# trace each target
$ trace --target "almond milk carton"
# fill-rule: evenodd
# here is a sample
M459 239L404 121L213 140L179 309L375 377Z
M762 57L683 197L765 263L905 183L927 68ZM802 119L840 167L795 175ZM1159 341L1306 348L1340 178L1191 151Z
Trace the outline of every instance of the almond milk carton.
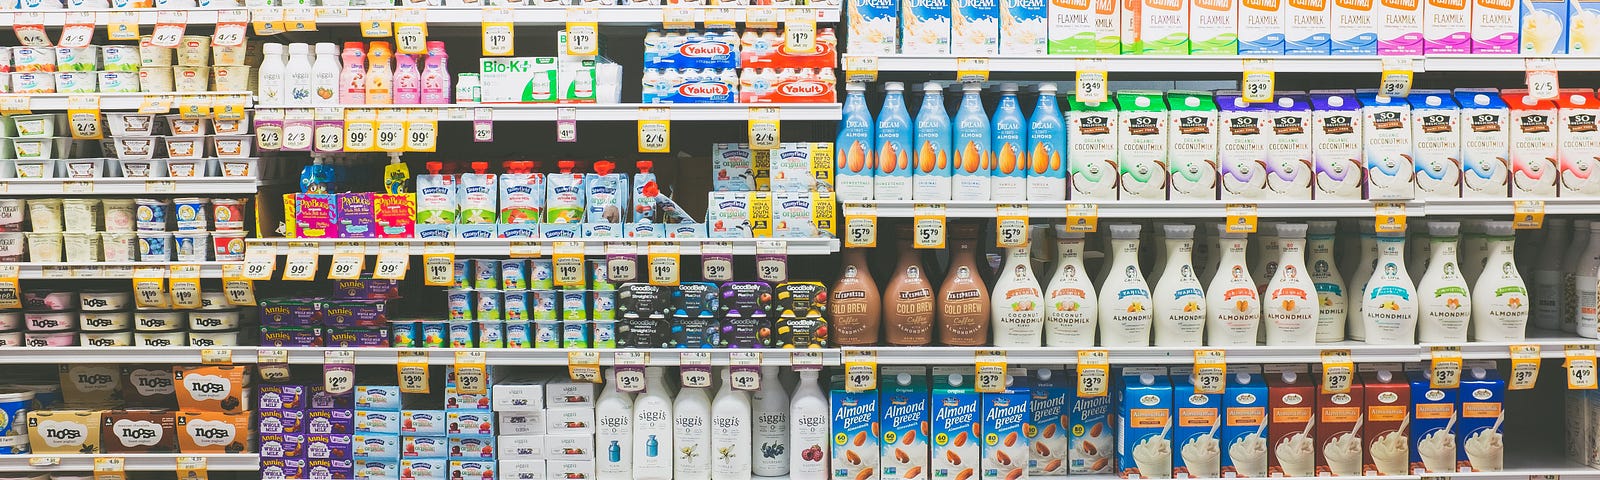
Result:
M932 367L930 429L931 440L930 479L954 479L965 471L971 472L974 465L979 465L981 454L980 439L976 437L981 422L980 397L973 389L973 369L957 367ZM976 476L971 473L965 473L969 477Z
M848 51L866 54L894 54L898 45L898 0L849 0L848 5L849 22Z
M1285 13L1282 0L1240 0L1238 36L1239 40L1238 55L1281 55L1285 53Z
M1047 368L1031 369L1031 399L1029 424L1025 431L1033 448L1029 449L1028 475L1063 475L1069 472L1068 454L1079 447L1071 439L1070 409L1075 393L1075 385L1066 370Z
M1460 110L1448 90L1413 90L1408 99L1412 105L1412 156L1415 163L1417 194L1421 199L1460 198L1461 161L1461 148Z
M928 478L928 436L923 426L927 424L929 417L929 387L926 367L911 367L895 367L883 369L884 375L880 377L880 428L882 432L880 464L883 476L908 480L924 480Z
M1520 37L1521 41L1521 54L1526 55L1568 54L1569 40L1569 0L1529 0L1520 2L1522 16Z
M1266 476L1268 451L1263 429L1268 417L1268 389L1259 366L1247 365L1230 368L1228 382L1223 397L1224 419L1220 448L1224 454L1222 473L1232 473L1237 477L1260 478Z
M1296 200L1310 200L1312 196L1312 137L1310 129L1312 122L1311 106L1308 97L1302 92L1283 92L1277 96L1272 112L1273 142L1268 146L1269 169L1266 182L1269 192L1275 199Z
M1319 387L1317 393L1317 404L1316 447L1319 453L1316 471L1318 476L1330 475L1339 476L1358 476L1362 475L1363 455L1363 390L1360 381L1352 381L1348 392L1332 393L1322 392Z
M1364 183L1365 164L1363 160L1362 119L1359 103L1353 90L1314 90L1309 93L1313 107L1313 123L1311 128L1313 152L1315 199L1360 200Z
M1366 161L1367 181L1367 198L1374 200L1405 199L1414 198L1414 163L1411 158L1411 109L1406 99L1377 96L1375 91L1361 90L1357 95L1362 105L1363 153Z
M1600 113L1600 103L1589 89L1562 89L1557 99L1560 108L1557 121L1560 182L1559 189L1562 197L1590 197L1600 193L1600 175L1596 175L1596 170L1600 168L1600 130L1595 122Z
M1132 21L1132 43L1128 44L1129 32L1123 31L1123 54L1172 55L1188 55L1190 46L1189 27L1189 0L1128 0L1125 23Z
M1517 54L1520 48L1519 34L1520 22L1520 11L1515 0L1474 0L1472 5L1471 26L1471 53L1504 54ZM1600 24L1592 26L1596 33L1600 33ZM1579 5L1583 2L1571 2L1573 6ZM1577 33L1573 32L1573 38L1577 38ZM1600 47L1599 43L1590 48ZM1576 50L1572 54L1580 54Z
M1004 55L1044 55L1047 49L1048 33L1046 0L1000 0L1000 53Z
M1423 20L1424 54L1456 54L1469 53L1471 49L1472 0L1427 0Z
M1170 379L1173 385L1174 421L1174 477L1186 474L1192 478L1220 478L1224 447L1220 442L1218 436L1224 423L1222 394L1200 393L1194 384L1191 367L1173 367Z
M1006 386L1002 392L981 394L983 454L979 477L983 480L1014 480L1026 477L1028 472L1027 458L1030 450L1029 438L1024 433L1031 417L1029 413L1032 399L1026 369L1011 368L1007 370Z
M1122 199L1165 200L1167 187L1167 128L1168 116L1161 92L1145 91L1119 91L1115 96L1119 108L1118 123L1118 156L1120 195Z
M1406 373L1411 385L1410 390L1413 409L1410 428L1410 469L1412 474L1433 473L1451 473L1456 471L1458 419L1457 405L1459 388L1432 388L1430 384L1430 373L1422 371L1411 371Z
M1335 55L1375 55L1377 48L1377 21L1373 9L1375 0L1332 0L1330 10L1330 54Z
M1189 0L1190 22L1190 55L1236 55L1238 51L1238 0Z
M1462 188L1462 198L1506 198L1509 194L1508 182L1510 174L1508 109L1495 89L1457 89L1455 93L1456 99L1461 108Z
M1268 421L1267 449L1271 453L1268 468L1268 476L1301 477L1310 477L1314 475L1314 465L1318 455L1314 442L1314 429L1317 386L1314 377L1307 372L1305 365L1267 365L1266 377L1270 410Z
M1219 111L1218 167L1221 180L1221 200L1268 199L1266 184L1268 172L1268 149L1272 141L1272 115L1265 105L1246 103L1236 90L1218 93L1217 100Z
M1000 29L999 23L1000 11L998 0L952 0L951 29L952 34L951 45L952 53L959 55L969 55L986 56L998 54Z
M901 0L901 41L900 52L906 54L923 54L944 55L950 53L951 43L951 0Z
M1558 111L1555 103L1548 100L1535 100L1527 95L1527 90L1502 90L1502 98L1509 107L1511 178L1511 197L1516 198L1544 198L1557 196L1558 160L1559 152L1556 125Z
M1600 4L1592 0L1569 0L1569 38L1568 53L1577 56L1593 56L1600 55ZM1507 3L1503 8L1515 13L1515 7L1505 0L1498 0ZM1512 27L1511 32L1515 33L1516 29ZM1514 14L1511 20L1516 20Z
M1411 399L1410 384L1396 364L1393 369L1386 367L1372 371L1366 371L1367 365L1363 365L1361 377L1365 423L1362 430L1364 445L1362 475L1409 475L1409 447L1407 426L1409 421Z
M1486 361L1480 364L1473 362L1468 364L1460 379L1459 398L1459 430L1457 465L1461 471L1499 471L1503 470L1504 456L1503 431L1501 426L1505 418L1503 407L1506 383L1498 374L1492 361Z
M1289 55L1329 55L1331 50L1330 0L1286 0L1286 26L1285 53Z
M1074 95L1068 98L1070 109L1068 120L1069 182L1071 189L1070 198L1075 201L1116 200L1118 195L1117 184L1120 173L1117 164L1118 132L1117 126L1118 116L1116 105L1111 101L1091 103L1080 102Z
M1116 402L1119 406L1117 429L1119 474L1129 479L1148 478L1170 478L1173 464L1172 426L1173 418L1173 387L1167 376L1166 367L1130 367L1123 369L1119 381Z
M1377 4L1375 15L1377 17L1378 53L1384 55L1419 55L1423 53L1423 35L1422 0L1375 0Z
M1188 91L1168 91L1167 95L1168 113L1168 136L1169 198L1173 200L1217 200L1217 179L1218 112L1212 96L1209 92Z

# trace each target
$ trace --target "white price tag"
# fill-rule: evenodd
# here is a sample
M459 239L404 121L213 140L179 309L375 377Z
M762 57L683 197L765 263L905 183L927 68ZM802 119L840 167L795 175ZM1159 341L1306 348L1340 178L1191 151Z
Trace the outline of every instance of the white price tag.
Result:
M337 242L334 247L334 252L328 278L338 280L351 280L358 279L363 273L366 255L365 244L360 242Z
M1526 60L1526 81L1529 96L1535 99L1555 99L1559 92L1559 80L1555 60L1551 58L1531 58Z
M318 263L318 247L316 243L308 242L291 242L285 261L285 269L282 276L282 280L305 281L310 281L315 279Z

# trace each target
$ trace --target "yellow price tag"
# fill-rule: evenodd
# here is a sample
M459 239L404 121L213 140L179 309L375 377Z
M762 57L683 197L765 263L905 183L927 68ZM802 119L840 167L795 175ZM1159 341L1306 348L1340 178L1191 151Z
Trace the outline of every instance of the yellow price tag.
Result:
M1088 103L1106 102L1109 96L1108 79L1108 71L1104 60L1094 59L1078 59L1075 80L1075 92L1077 100Z
M552 258L554 273L554 284L563 287L576 287L581 288L585 286L586 282L583 244L578 242L560 241L554 243Z
M1394 98L1404 98L1410 93L1414 75L1414 59L1402 57L1385 57L1382 61L1383 71L1382 69L1379 91L1379 95Z
M1401 202L1374 202L1376 233L1402 233L1406 231L1406 220L1405 204Z
M255 8L251 10L251 22L256 35L261 36L268 36L280 34L287 31L287 27L285 21L285 13L283 9L279 8ZM137 24L135 23L135 29L137 29Z
M216 348L212 349L202 349L200 352L201 363L207 365L228 365L233 363L232 356L232 350L224 348Z
M876 246L877 236L877 217L875 207L868 205L846 204L844 208L844 223L845 227L844 246L848 248L870 248Z
M381 38L393 36L392 20L391 11L387 9L370 9L368 10L362 10L360 21L361 31L362 36L366 38Z
M913 209L914 213L912 231L914 248L921 249L945 249L946 223L945 205L939 204L916 204Z
M212 115L215 120L232 121L244 119L244 114L248 97L247 95L226 95L217 98L212 108Z
M454 267L455 259L454 244L447 242L430 242L424 245L423 261L425 268L424 284L428 286L452 286L456 284Z
M324 355L324 390L331 394L341 394L353 391L354 387L355 372L354 368L355 352L351 350L325 350Z
M1545 214L1545 202L1542 200L1514 200L1514 219L1513 223L1514 229L1531 229L1536 230L1542 228Z
M975 353L975 373L974 390L980 393L1003 393L1007 386L1007 366L1005 352L1000 350L984 350Z
M360 242L337 242L335 246L328 278L335 280L352 280L359 279L363 272L366 255L365 244Z
M107 26L107 39L117 41L138 40L140 36L140 28L138 12L128 11L114 11L110 13L108 25Z
M847 392L856 393L876 390L877 385L877 364L875 352L869 351L853 350L843 352L845 377L845 388Z
M1225 386L1226 371L1225 350L1194 350L1193 384L1196 393L1209 394L1219 394L1223 393Z
M377 150L376 140L377 136L377 114L375 110L369 109L350 109L345 111L344 122L344 138L343 147L346 152L365 152Z
M488 8L484 12L484 21L481 28L482 46L482 56L512 56L514 52L515 37L514 28L514 10L505 7Z
M662 9L664 29L690 29L695 26L696 18L693 9L687 6L669 5Z
M1102 397L1107 395L1109 390L1109 352L1105 350L1078 350L1077 355L1077 364L1076 368L1078 377L1077 388L1077 395L1081 397Z
M183 309L197 309L202 307L202 295L200 279L201 268L197 265L171 265L169 269L169 287L171 299L174 308Z
M1000 248L1020 248L1029 245L1029 224L1028 207L1024 204L997 205L996 228L996 246Z
M1275 80L1275 74L1272 61L1263 59L1245 59L1243 63L1243 77L1241 85L1242 96L1245 101L1252 103L1272 102L1274 98Z
M1070 204L1067 206L1066 221L1067 232L1088 233L1096 232L1098 224L1098 204Z
M133 283L136 305L141 308L150 308L155 309L168 308L169 302L165 285L167 270L158 266L136 267L134 274Z
M1255 204L1227 204L1225 207L1225 229L1227 233L1255 233L1257 229L1258 216L1257 215L1257 208Z
M22 308L20 293L20 266L16 264L0 264L0 309L18 309Z
M427 352L417 351L398 351L397 376L401 393L424 394L430 393L429 366Z
M397 14L393 25L396 48L396 53L407 54L422 54L426 52L426 44L428 32L424 10L419 8L403 8Z
M764 150L770 150L778 148L780 135L780 115L778 107L751 107L749 111L748 121L749 143L751 149Z
M879 65L879 58L875 56L847 56L844 60L844 66L846 77L848 82L860 82L864 83L876 81L878 77Z
M792 9L786 12L784 28L785 48L786 52L803 53L813 53L816 49L816 14L808 9Z
M406 243L399 242L380 243L373 275L374 279L395 280L405 279L409 265L410 254Z
M964 57L956 59L956 68L957 72L956 79L961 82L986 82L989 77L989 59L980 57Z
M1354 381L1356 371L1350 355L1350 351L1346 349L1338 349L1336 350L1324 350L1321 354L1323 373L1320 392L1329 394L1336 393L1348 393Z
M123 480L126 478L125 467L125 459L122 457L96 457L93 461L93 476L94 480Z
M318 266L318 245L313 242L290 242L288 252L285 258L285 269L280 279L287 281L310 281L315 280Z
M650 107L639 108L639 115L638 126L639 130L638 145L639 153L670 153L670 110L666 108Z
M316 9L313 7L290 7L284 9L285 30L291 32L317 31L316 16Z
M751 5L746 8L746 27L752 29L776 29L780 18L780 13L776 8L770 5Z
M569 378L573 380L594 383L601 383L599 360L599 353L593 349L568 352L568 368Z
M31 101L29 96L15 95L0 96L0 115L4 115L27 114L31 112Z
M438 122L437 111L429 109L413 109L408 113L405 128L405 151L412 152L432 152L436 150L437 142Z
M597 11L593 8L568 8L567 14L565 50L567 55L578 56L589 56L598 55L599 41L598 34Z
M1526 82L1529 97L1542 100L1556 98L1559 92L1559 82L1556 61L1552 58L1530 58L1525 60Z
M253 290L253 281L244 276L244 266L236 264L223 265L222 283L228 304L236 306L255 306L256 302Z
M180 96L177 105L181 119L199 119L211 117L211 99L205 97L195 96Z
M1568 375L1567 385L1569 390L1588 390L1597 388L1596 376L1596 357L1595 348L1591 345L1567 345L1564 350L1565 354L1565 365Z
M1537 381L1539 368L1542 360L1540 345L1527 344L1529 345L1513 345L1509 346L1510 356L1511 372L1507 381L1507 390L1526 390L1534 388Z
M172 96L160 95L145 95L142 99L138 111L139 113L154 114L164 114L169 112L176 99Z
M677 286L680 282L681 260L678 245L669 243L653 243L647 248L648 280L650 284L661 286Z
M100 97L92 95L75 95L68 98L68 116L71 127L71 134L74 139L87 140L103 138L100 104Z
M1455 388L1459 386L1462 367L1462 358L1460 348L1455 346L1435 346L1430 349L1431 354L1430 367L1430 387L1436 389Z
M178 478L186 480L208 480L208 458L199 456L189 456L185 457L176 457L176 463Z
M510 241L509 250L509 254L511 258L537 258L541 256L540 243L535 241Z
M456 388L458 392L468 394L484 394L488 392L487 382L486 353L479 351L460 351L455 353L454 374Z

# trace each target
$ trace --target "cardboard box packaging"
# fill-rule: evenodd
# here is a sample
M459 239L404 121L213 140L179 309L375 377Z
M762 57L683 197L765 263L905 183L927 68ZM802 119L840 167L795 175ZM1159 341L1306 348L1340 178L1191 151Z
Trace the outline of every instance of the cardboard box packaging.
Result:
M480 60L480 78L483 103L553 103L557 101L558 86L557 73L558 69L555 57L510 57L508 58L484 58Z
M1462 185L1462 198L1505 198L1509 196L1510 159L1509 146L1509 110L1495 89L1456 89L1456 101L1461 106L1462 130L1461 138L1463 178Z
M1270 454L1268 469L1269 476L1279 475L1297 477L1313 476L1317 456L1313 429L1316 403L1316 382L1303 365L1270 365L1283 368L1270 369L1265 373L1270 408L1267 443Z
M101 430L102 412L98 410L35 410L27 413L28 436L29 446L34 454L68 454L101 453Z
M251 428L250 422L251 414L228 414L216 412L185 412L177 412L176 421L179 451L186 454L199 453L241 453L252 449L250 436Z
M1172 466L1172 432L1169 425L1173 420L1173 390L1164 367L1130 367L1122 370L1117 393L1118 415L1117 450L1120 473L1128 478L1170 478Z
M1046 368L1031 369L1031 394L1030 417L1026 430L1029 443L1035 447L1029 450L1028 475L1060 475L1068 472L1070 465L1067 457L1077 444L1071 441L1071 408L1075 395L1075 385L1066 370Z
M1331 474L1337 476L1358 476L1362 474L1364 443L1364 433L1360 426L1364 424L1363 401L1365 397L1362 383L1353 380L1349 393L1322 393L1318 386L1317 405L1316 448L1319 454L1316 470L1318 475Z
M878 420L878 392L873 391L854 393L845 391L843 376L834 376L829 397L833 421L830 431L834 432L834 439L831 445L832 467L830 471L834 480L854 480L862 471L877 471L879 456L878 436L873 432Z
M1027 458L1030 447L1025 431L1030 418L1029 409L1032 400L1028 385L1027 370L1020 368L1010 368L1007 372L1006 389L1001 393L982 393L983 418L982 422L983 454L980 471L981 478L987 480L1012 479L1026 476L1028 467L1022 459Z
M1223 395L1198 393L1193 382L1192 367L1172 368L1173 400L1175 410L1173 476L1186 474L1191 477L1218 478L1221 473L1221 464L1224 457L1223 446L1215 435L1220 433L1220 424L1224 422Z
M969 367L934 367L932 371L931 430L931 479L954 478L964 470L970 469L981 456L980 441L976 434L981 419L979 409L980 397L972 388L974 370Z
M113 410L102 413L101 437L103 450L107 453L166 453L176 451L177 445L174 414L167 410Z
M1268 389L1259 366L1230 367L1230 374L1223 398L1225 423L1222 429L1221 449L1224 454L1222 472L1231 472L1241 477L1265 477L1267 470L1267 444L1260 427L1267 422Z
M1410 383L1411 402L1414 409L1410 429L1410 468L1412 472L1446 473L1455 471L1457 451L1456 420L1459 389L1454 388L1438 389L1430 388L1430 376L1425 372L1413 371L1407 373Z
M1353 90L1312 90L1310 96L1313 107L1311 133L1313 149L1313 160L1315 175L1313 196L1318 199L1334 199L1357 200L1361 198L1364 185L1365 164L1363 160L1362 119L1359 102Z
M1463 373L1460 385L1460 419L1458 423L1459 439L1457 443L1458 455L1458 467L1472 471L1499 471L1503 469L1504 451L1501 426L1504 419L1503 407L1506 384L1495 369L1492 361L1479 365L1470 365Z
M1557 126L1558 111L1555 103L1548 100L1534 100L1527 96L1527 90L1508 89L1500 91L1502 98L1509 107L1511 178L1511 197L1516 198L1547 198L1556 196L1558 192L1558 167L1555 160L1559 157Z

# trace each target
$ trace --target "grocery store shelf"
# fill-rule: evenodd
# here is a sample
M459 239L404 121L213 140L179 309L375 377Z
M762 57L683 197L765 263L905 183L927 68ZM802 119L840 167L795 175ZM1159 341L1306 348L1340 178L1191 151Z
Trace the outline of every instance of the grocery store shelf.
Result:
M1526 61L1530 58L1543 58L1554 59L1557 71L1600 71L1600 57L1585 57L1557 55L1551 56L1494 55L1430 55L1424 59L1426 71L1508 71L1519 72L1527 70Z
M641 108L663 108L668 110L668 121L747 121L750 117L752 108L777 108L779 119L791 121L819 120L837 120L841 118L841 103L765 103L681 104L647 104L633 103L611 104L575 103L571 104L451 104L429 105L350 105L326 106L348 109L438 109L440 121L473 121L473 108L492 108L492 121L556 121L559 108L572 108L576 121L636 121L642 118ZM257 109L312 108L312 106L258 105Z
M998 72L1075 71L1080 59L1101 60L1107 72L1148 73L1191 72L1206 73L1238 73L1244 70L1243 60L1271 60L1271 70L1283 73L1380 73L1385 58L1411 58L1414 71L1496 71L1525 72L1527 58L1550 58L1555 60L1557 69L1563 71L1600 71L1600 57L1578 57L1558 56L1528 57L1517 55L1462 55L1391 57L1367 56L1179 56L1105 55L1087 56L1052 55L1048 56L1008 56L970 57L988 59L988 71ZM891 55L846 55L846 57L876 57L878 71L957 72L957 55L929 55L895 54Z
M839 349L788 350L770 349L538 349L443 349L357 348L353 349L251 347L224 347L204 349L197 347L38 347L23 349L0 349L0 364L115 363L154 363L189 364L202 363L202 350L209 353L225 351L231 353L230 362L237 364L254 364L259 350L284 350L290 364L324 365L326 352L337 350L354 352L354 363L364 365L394 365L400 352L422 352L427 354L429 363L436 365L452 365L457 352L484 352L487 364L521 366L566 366L569 360L569 353L578 351L597 352L601 365L614 365L617 352L645 353L648 364L656 366L679 366L682 353L708 353L712 365L729 365L730 352L760 352L762 365L793 366L792 354L799 352L817 353L823 365L840 365Z
M249 108L253 92L201 92L179 93L96 93L74 94L57 93L53 94L0 95L0 99L8 97L19 97L28 99L28 108L34 112L57 111L66 111L69 97L98 97L101 110L138 110L147 98L166 97L176 102L183 97L200 97L211 98L229 96L245 96L245 106ZM0 18L10 18L8 14L0 14Z
M241 262L25 262L14 264L20 266L19 279L86 279L109 278L133 278L136 267L158 267L163 269L175 265L199 265L201 278L222 278L222 265L237 264Z
M658 25L662 23L666 9L662 6L641 5L595 7L597 23L623 25ZM424 8L426 21L431 26L478 26L484 21L486 11L492 7L457 7L429 6ZM386 7L314 7L317 25L357 25L365 13L372 11L398 12L401 8L390 6ZM509 7L513 13L512 21L519 25L553 25L566 23L568 11L566 7ZM817 22L829 23L838 22L841 8L835 6L772 6L778 21L784 21L788 11L813 11ZM94 12L97 26L110 24L112 12L126 10L98 9L73 9L43 12L43 23L47 26L62 26L66 20L66 12ZM703 21L708 11L721 9L729 12L721 14L738 22L745 21L748 7L739 5L717 7L701 6L689 8L696 22ZM218 13L227 9L186 9L188 25L211 25L217 23ZM139 24L147 26L156 24L158 9L137 9ZM0 14L0 26L8 27L27 21L17 19L13 13ZM269 9L251 8L256 11Z
M1227 205L1249 201L1144 201L1122 200L1097 204L1099 218L1225 218ZM1317 200L1313 201L1265 201L1256 203L1258 218L1272 218L1372 217L1375 213L1374 202L1361 200L1344 201ZM1023 202L967 201L939 202L946 206L946 216L960 218L995 218L999 205L1027 205L1030 218L1066 218L1068 205L1082 205L1082 202L1048 201ZM846 201L848 206L863 205L875 207L877 217L914 217L914 205L927 202L905 201ZM1419 216L1425 211L1420 201L1407 201L1406 215ZM1506 213L1510 214L1510 201L1506 199ZM1593 208L1600 212L1600 204Z
M375 255L380 244L404 243L412 255L423 255L426 244L448 244L457 256L507 256L515 248L538 246L540 256L553 254L553 244L558 241L570 241L584 244L585 255L603 255L607 243L662 244L679 245L681 255L699 255L702 243L721 242L731 244L735 255L753 255L760 242L781 242L789 255L827 255L839 251L839 240L831 238L607 238L544 239L302 239L271 238L267 239L247 239L247 245L275 245L278 254L286 254L290 243L317 243L320 255L333 255L337 243L365 243L367 253Z
M257 190L258 182L256 178L240 177L167 178L121 178L70 179L66 178L34 179L0 178L0 193L11 195L36 195L43 196L66 195L142 194L175 194L179 195L200 194L254 194Z
M212 471L255 471L259 469L259 455L251 453L231 454L54 454L0 455L0 472L76 471L85 473L93 469L95 458L107 458L111 457L124 459L124 471L174 471L177 467L176 461L180 458L202 458L206 460L206 469Z
M1428 215L1511 215L1514 211L1516 200L1510 199L1437 199L1424 201L1426 211ZM1543 203L1545 215L1595 214L1600 212L1600 200L1589 198L1550 198L1536 200Z

